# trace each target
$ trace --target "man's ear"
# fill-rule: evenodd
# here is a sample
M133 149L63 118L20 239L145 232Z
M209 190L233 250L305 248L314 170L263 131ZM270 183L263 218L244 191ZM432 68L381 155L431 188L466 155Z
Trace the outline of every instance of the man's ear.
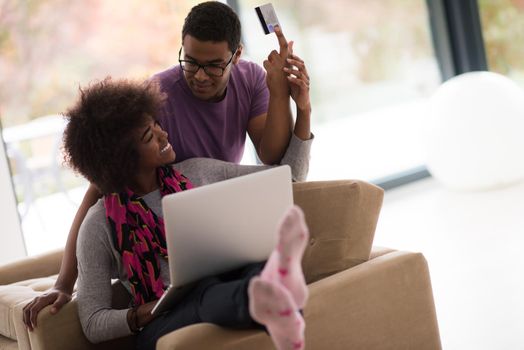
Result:
M232 59L233 64L237 64L240 59L242 53L243 47L240 43L234 55L233 60Z

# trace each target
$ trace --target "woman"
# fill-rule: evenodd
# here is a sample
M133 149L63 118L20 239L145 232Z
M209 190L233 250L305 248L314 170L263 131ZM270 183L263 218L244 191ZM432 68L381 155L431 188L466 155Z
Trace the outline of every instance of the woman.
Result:
M209 322L228 327L244 328L265 326L278 349L301 349L304 345L304 321L299 311L306 305L307 291L301 267L301 258L306 245L308 233L301 210L295 207L289 211L280 226L278 244L266 263L251 264L226 273L201 280L189 294L171 310L154 319L150 311L169 283L165 236L161 208L161 197L167 194L191 189L194 185L190 179L195 175L201 183L220 180L264 169L266 166L243 166L210 159L195 159L172 167L176 155L168 140L167 135L153 117L161 104L162 98L158 88L150 83L137 84L126 81L114 82L108 79L83 90L77 104L66 113L69 122L65 131L64 144L67 160L71 166L99 188L104 195L89 211L81 226L77 243L79 316L85 334L90 341L98 342L137 333L137 348L142 349L154 349L158 338L171 331L197 322ZM283 162L291 166L294 179L304 178L307 168L299 160L309 149L309 141L302 141L296 137L290 143ZM123 310L111 309L111 281L118 278L131 294L131 306Z
M297 105L297 117L290 145L294 144L297 138L307 141L310 137L310 119L311 109L309 97L309 77L304 62L297 56L291 55L287 61L288 67L284 67L284 62L277 52L273 51L264 63L264 67L267 72L267 83L270 94L270 108L280 108L281 103L276 103L283 98L291 96ZM88 210L100 197L100 191L92 184L88 190L73 221L67 241L59 275L54 287L33 300L24 307L24 322L30 331L37 325L36 321L39 311L48 305L52 305L50 310L51 314L58 312L61 307L70 300L77 275L76 244L79 228ZM213 179L206 179L204 174L196 168L191 170L198 172L190 178L198 184L213 182ZM190 160L187 164L177 164L186 173L185 167L193 167L194 161ZM304 156L302 160L303 166L307 167L309 158ZM292 51L292 42L289 42L289 50Z

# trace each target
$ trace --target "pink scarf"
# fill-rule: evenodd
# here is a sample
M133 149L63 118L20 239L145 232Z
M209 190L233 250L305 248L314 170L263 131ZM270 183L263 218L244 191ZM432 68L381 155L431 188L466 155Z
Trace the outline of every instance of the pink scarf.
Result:
M135 305L140 305L159 298L163 293L165 287L160 275L160 268L158 256L167 258L167 252L164 225L163 219L157 216L147 205L143 199L127 188L124 192L107 194L104 199L107 220L111 228L113 243L117 251L121 254L123 266L126 272L130 283ZM158 168L158 174L161 196L193 188L192 183L184 176L169 166Z

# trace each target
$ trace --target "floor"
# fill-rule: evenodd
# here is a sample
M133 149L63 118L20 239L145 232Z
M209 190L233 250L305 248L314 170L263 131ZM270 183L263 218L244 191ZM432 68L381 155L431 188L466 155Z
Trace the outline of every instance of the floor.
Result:
M446 189L434 179L428 179L387 192L374 240L374 244L404 250L419 251L424 254L429 264L443 348L449 350L462 349L524 349L524 260L522 249L524 245L524 183L497 190L481 192L454 192Z

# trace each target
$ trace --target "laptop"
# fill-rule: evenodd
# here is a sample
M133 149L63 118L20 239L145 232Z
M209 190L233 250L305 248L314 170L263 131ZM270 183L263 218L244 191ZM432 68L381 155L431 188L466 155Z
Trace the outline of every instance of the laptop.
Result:
M286 212L293 204L292 183L290 166L284 165L192 189L164 196L161 200L165 227L171 283L151 312L155 315L170 309L187 294L196 283L203 278L229 271L247 264L267 260L277 241L277 227Z

